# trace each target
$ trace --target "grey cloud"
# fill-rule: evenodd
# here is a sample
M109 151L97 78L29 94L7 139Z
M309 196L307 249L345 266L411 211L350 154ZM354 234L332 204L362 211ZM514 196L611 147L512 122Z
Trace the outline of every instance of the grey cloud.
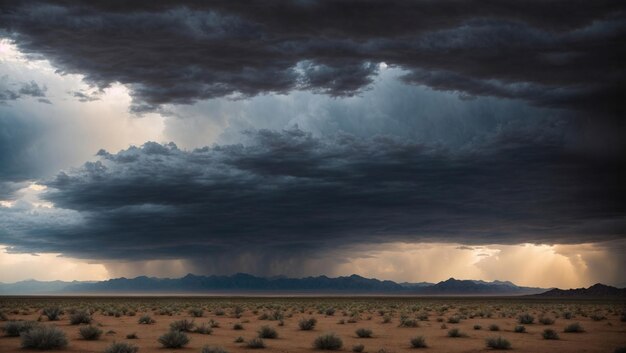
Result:
M11 82L6 75L0 78L0 104L19 99L25 96L39 98L40 103L44 99L46 103L51 103L45 98L47 89L46 86L40 86L34 81L19 83ZM19 89L12 88L19 85Z
M16 251L35 252L60 252L82 258L136 260L186 258L198 265L220 270L256 268L268 272L287 263L295 264L358 244L371 244L397 241L418 242L457 242L465 244L568 243L596 242L623 238L626 227L623 216L624 187L616 172L620 166L613 161L591 160L561 147L555 141L539 136L497 136L489 143L469 151L456 153L387 137L359 138L348 135L320 139L296 129L279 132L264 130L249 133L245 144L219 145L188 151L182 150L171 144L148 143L113 154L100 150L98 160L62 173L45 183L50 189L42 196L60 209L80 214L83 221L69 225L24 228L10 224L1 240Z
M70 92L72 96L76 98L81 102L86 103L84 102L89 102L96 101L100 99L97 94L89 93L85 93L81 91L72 91L74 92Z
M2 1L0 17L4 33L15 40L21 51L31 55L43 55L63 72L84 74L87 81L102 88L116 81L129 85L134 99L133 112L158 110L160 105L171 103L187 104L199 100L224 96L247 97L264 93L285 93L299 88L336 96L350 96L366 89L377 72L376 65L381 62L407 70L406 81L445 90L455 90L469 96L482 95L522 99L539 106L573 109L618 117L624 113L624 47L624 2L613 0L581 2L574 6L568 1L413 1L248 1L244 3L229 1L186 1L182 2L140 1L46 1Z

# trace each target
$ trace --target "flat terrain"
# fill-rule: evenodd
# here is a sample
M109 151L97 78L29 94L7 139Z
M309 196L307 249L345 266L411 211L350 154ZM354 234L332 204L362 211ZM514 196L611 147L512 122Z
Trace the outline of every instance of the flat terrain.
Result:
M316 337L328 332L335 332L343 341L342 351L351 352L354 345L363 344L366 352L413 352L421 350L411 348L410 338L423 335L428 346L426 352L477 352L492 351L484 344L487 338L501 336L510 342L513 352L612 352L618 347L626 346L626 322L622 322L625 302L530 299L524 298L386 298L379 297L329 298L295 297L285 298L147 297L0 297L0 309L6 320L0 326L12 320L38 320L40 325L55 325L66 333L69 343L61 352L103 352L112 342L128 342L139 347L139 352L199 352L204 345L220 346L229 352L315 352L312 344ZM184 319L208 326L211 320L218 325L210 334L186 333L192 339L185 348L177 349L163 348L157 338L169 331L171 322ZM90 341L81 339L78 325L71 325L69 318L73 311L87 310L92 313L93 324L104 332L98 340ZM235 339L240 336L246 341L258 335L257 330L264 325L272 326L278 333L278 339L263 339L267 347L263 350L248 349L245 343L235 343ZM31 350L20 348L20 338L3 335L0 339L0 352L27 352ZM59 306L64 312L59 321L50 321L41 314L43 308ZM529 314L534 317L534 323L524 325L527 333L517 333L513 330L518 324L518 315ZM317 323L313 330L301 331L298 324L301 318L316 318ZM580 333L567 333L563 330L567 325L578 322L585 330ZM557 331L559 340L545 340L541 333L548 328ZM360 338L354 333L359 327L372 330L372 338ZM152 324L139 324L138 319L147 313L156 321ZM449 338L448 331L456 327L467 337ZM552 318L555 323L541 324L540 318ZM194 317L190 312L193 308L197 314L201 311L202 317ZM243 326L242 330L232 329L236 322ZM497 325L500 331L490 331L490 325ZM130 333L136 333L137 339L126 339ZM401 327L402 322L409 326L416 322L418 327Z

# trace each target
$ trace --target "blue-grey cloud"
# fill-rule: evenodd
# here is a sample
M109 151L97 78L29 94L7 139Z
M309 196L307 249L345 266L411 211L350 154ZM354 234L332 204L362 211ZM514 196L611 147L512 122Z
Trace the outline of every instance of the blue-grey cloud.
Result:
M42 197L58 209L79 214L82 222L25 227L9 224L0 240L17 251L40 252L59 252L85 258L136 260L182 258L201 263L208 257L225 266L247 254L261 267L280 257L293 262L304 261L310 256L356 245L399 241L418 242L458 242L466 244L583 243L622 239L626 228L623 216L624 185L616 175L620 167L616 162L593 160L564 149L548 135L507 136L506 132L474 150L456 153L387 137L368 138L340 135L333 138L317 138L293 128L282 132L263 131L249 132L246 144L220 145L187 151L170 144L147 143L114 154L100 150L98 160L59 174L45 183L49 189Z
M598 114L617 116L624 113L624 22L624 6L621 1L607 0L577 3L574 7L569 1L493 2L445 0L441 1L272 1L185 1L176 3L156 1L92 1L43 0L39 1L3 1L0 22L3 33L12 38L24 53L49 59L60 71L84 74L87 81L102 88L116 82L127 84L132 90L135 111L153 110L166 103L191 103L198 100L233 95L244 97L265 93L284 93L297 89L313 90L335 96L349 96L366 89L377 72L377 64L383 62L407 70L406 82L428 85L437 89L459 91L469 96L484 95L522 99L536 105L593 112Z

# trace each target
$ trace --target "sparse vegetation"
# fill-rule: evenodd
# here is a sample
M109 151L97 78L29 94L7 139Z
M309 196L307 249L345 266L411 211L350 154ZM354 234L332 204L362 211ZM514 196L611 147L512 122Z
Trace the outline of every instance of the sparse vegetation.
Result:
M170 330L174 331L191 332L195 329L195 323L193 320L189 320L183 319L184 320L179 320L175 321L170 324Z
M340 337L333 333L326 333L326 334L319 336L315 339L313 343L313 347L320 350L340 350L343 346L343 342Z
M67 338L64 332L58 328L52 325L41 325L21 333L21 347L24 348L44 350L58 349L65 348L68 344Z
M138 321L139 324L153 324L156 322L150 315L146 314L140 317Z
M42 314L47 317L49 321L55 321L59 320L62 313L63 312L61 308L57 306L53 306L51 307L47 307L43 309L42 310Z
M91 314L88 312L84 310L79 310L77 311L76 311L70 315L70 323L73 325L86 324L90 324L92 320Z
M356 335L360 338L371 338L373 333L372 330L365 328L360 328L355 331Z
M84 326L79 329L79 335L85 340L98 340L102 334L103 332L102 330L97 327L92 325L87 325L89 326Z
M448 337L456 338L465 337L467 336L463 333L457 328L453 328L448 331Z
M488 326L490 332L491 331L498 331L500 330L499 326L495 324L492 324Z
M579 333L584 332L584 330L580 323L576 322L577 323L572 323L568 325L564 328L564 332L569 333Z
M519 316L518 317L518 322L521 324L527 325L529 324L533 324L535 319L532 315L526 313Z
M542 337L547 340L558 340L559 338L559 337L556 331L552 329L545 329L542 334Z
M105 349L104 353L136 353L140 350L139 349L138 347L128 343L122 342L114 342Z
M363 352L365 347L363 344L357 344L352 347L352 352Z
M206 346L206 345L202 347L201 352L202 353L228 353L228 351L223 348L219 346Z
M6 336L15 337L20 336L21 333L27 332L34 328L38 326L38 323L33 321L6 321L2 328Z
M418 336L411 338L410 343L412 348L426 348L427 346L425 338L422 336Z
M488 338L486 339L486 343L487 347L494 349L503 350L507 350L511 348L511 345L509 341L501 337L491 337L493 338Z
M298 325L301 331L302 330L310 330L314 329L315 326L317 322L318 321L314 318L313 317L306 319L304 318L299 321Z
M518 325L514 327L514 332L517 333L525 333L526 331L526 327L522 325Z
M274 339L278 337L278 332L273 328L269 326L265 325L263 327L262 325L258 331L258 337L261 338L270 339Z
M172 330L159 337L158 342L162 344L166 348L180 348L186 346L190 340L186 333L182 331L176 331Z
M555 320L549 317L543 317L539 319L539 322L544 325L550 325L554 324Z
M247 348L254 349L260 349L265 348L265 344L263 340L262 339L258 337L254 337L247 341L246 346Z

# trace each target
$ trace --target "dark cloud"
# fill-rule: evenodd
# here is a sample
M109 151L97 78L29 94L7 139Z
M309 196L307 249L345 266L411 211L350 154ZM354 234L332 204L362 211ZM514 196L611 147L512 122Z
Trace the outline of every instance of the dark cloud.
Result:
M436 89L457 91L466 96L484 95L522 99L539 106L573 109L598 114L620 117L624 115L625 7L621 0L580 1L574 5L569 1L462 1L454 0L422 1L297 1L293 0L236 2L223 0L170 2L156 1L98 1L44 0L39 1L2 1L0 19L4 33L14 39L22 52L49 58L60 71L84 74L87 81L102 88L116 81L130 86L134 101L133 111L155 110L163 103L189 103L203 99L232 95L245 97L269 92L283 93L296 89L305 89L337 96L352 95L366 88L376 74L378 63L383 62L407 70L405 81L427 85Z
M458 153L384 137L361 139L348 135L319 139L296 129L279 132L266 131L250 132L246 144L221 145L188 151L181 150L173 144L164 145L151 142L113 154L102 150L97 161L87 163L75 170L61 173L45 184L50 188L43 196L57 208L80 214L82 221L66 225L19 227L16 231L10 224L1 241L18 251L37 252L61 252L76 257L132 260L183 258L224 271L249 267L234 265L239 261L270 271L271 263L305 262L309 257L356 245L399 241L420 242L459 242L465 244L570 243L596 242L622 238L626 228L623 216L625 190L615 162L594 160L567 151L551 140L537 135L497 136L488 144Z
M81 102L86 103L84 102L89 102L96 101L100 99L97 94L89 93L85 93L81 91L74 91L70 92L72 96L76 98Z
M49 100L45 99L47 88L46 86L40 86L34 81L19 83L10 82L7 75L0 78L0 104L15 100L25 96L39 98L38 101L50 104Z

